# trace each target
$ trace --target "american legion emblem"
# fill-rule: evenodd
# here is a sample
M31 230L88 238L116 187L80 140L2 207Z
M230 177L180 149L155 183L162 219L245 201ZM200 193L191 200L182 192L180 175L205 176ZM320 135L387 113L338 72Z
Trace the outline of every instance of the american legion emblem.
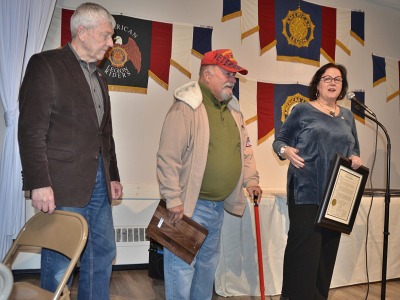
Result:
M297 93L293 95L287 97L285 101L281 107L282 114L281 115L281 119L282 123L284 122L289 115L293 108L295 106L300 103L309 102L309 99L301 94L299 93Z
M106 53L106 57L110 60L111 66L115 68L113 72L119 73L118 76L127 76L129 72L128 68L122 69L127 61L131 61L137 73L139 73L141 69L141 52L135 41L130 37L129 37L126 45L123 45L122 38L119 36L114 37L115 43L113 47ZM111 67L109 67L110 72L112 72Z
M283 24L283 29L282 33L286 38L289 45L295 46L299 48L304 47L308 47L310 42L314 39L314 30L315 26L311 19L309 14L304 13L300 8L294 11L289 10L287 16L282 20Z

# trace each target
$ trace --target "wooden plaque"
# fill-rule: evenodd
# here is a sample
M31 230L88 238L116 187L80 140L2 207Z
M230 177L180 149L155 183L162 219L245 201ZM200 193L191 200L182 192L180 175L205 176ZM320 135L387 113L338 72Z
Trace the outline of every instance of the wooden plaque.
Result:
M146 233L147 235L189 264L191 264L194 258L205 239L209 231L202 226L190 218L184 215L183 219L175 224L169 223L168 211L164 200L160 200L155 212L147 228Z

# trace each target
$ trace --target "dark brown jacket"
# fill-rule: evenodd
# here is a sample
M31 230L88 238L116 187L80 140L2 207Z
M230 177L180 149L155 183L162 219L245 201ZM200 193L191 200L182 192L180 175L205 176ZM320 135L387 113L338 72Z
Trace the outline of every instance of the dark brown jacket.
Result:
M104 117L99 128L95 109L89 85L79 63L69 45L62 48L48 51L32 56L27 67L26 73L20 90L19 101L20 113L18 131L18 136L22 166L23 189L28 190L51 186L54 191L56 206L66 206L81 207L86 205L89 201L94 187L98 164L98 157L101 150L109 197L111 202L110 181L120 181L119 176L112 133L110 102L107 85L103 74L99 71L98 75L104 98Z

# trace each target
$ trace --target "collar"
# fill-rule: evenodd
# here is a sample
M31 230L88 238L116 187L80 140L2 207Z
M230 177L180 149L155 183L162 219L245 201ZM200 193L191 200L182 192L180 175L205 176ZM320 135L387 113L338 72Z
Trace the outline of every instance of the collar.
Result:
M210 102L210 103L214 104L214 106L221 108L226 108L228 104L231 100L232 98L228 99L230 100L219 101L214 95L208 87L203 84L204 83L199 82L199 84L201 91L203 95L203 101L205 100Z

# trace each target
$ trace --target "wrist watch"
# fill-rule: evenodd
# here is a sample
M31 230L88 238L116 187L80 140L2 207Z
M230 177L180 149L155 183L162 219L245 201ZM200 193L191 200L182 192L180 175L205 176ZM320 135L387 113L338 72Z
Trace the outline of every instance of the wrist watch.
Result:
M283 156L281 156L285 153L286 149L288 146L282 146L279 151L278 154L279 156L283 158Z

